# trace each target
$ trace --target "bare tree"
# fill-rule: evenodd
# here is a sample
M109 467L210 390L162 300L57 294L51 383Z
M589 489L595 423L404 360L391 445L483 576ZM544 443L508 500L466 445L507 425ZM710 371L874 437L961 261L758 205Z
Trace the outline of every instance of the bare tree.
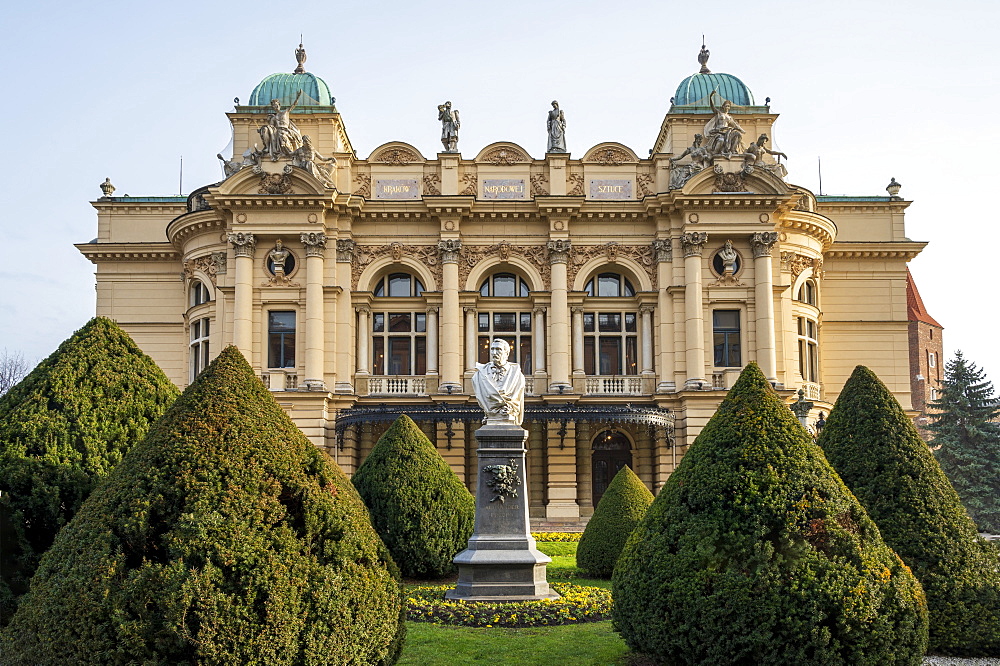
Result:
M23 379L28 374L29 368L28 364L23 355L19 352L9 352L5 348L0 356L0 395L4 394Z

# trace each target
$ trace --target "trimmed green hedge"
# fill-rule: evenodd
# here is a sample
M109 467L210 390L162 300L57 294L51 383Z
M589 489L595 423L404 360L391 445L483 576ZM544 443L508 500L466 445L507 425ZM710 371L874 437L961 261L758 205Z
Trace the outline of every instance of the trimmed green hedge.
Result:
M602 496L580 540L577 552L577 565L590 576L597 578L610 578L616 563L629 536L644 516L653 500L653 495L629 467L625 465L616 475Z
M43 553L50 547L59 529L72 518L94 487L119 463L125 453L144 438L150 426L178 396L178 391L152 359L142 352L129 336L110 319L96 317L77 331L18 384L0 398L0 589L0 626L10 620Z
M550 583L551 589L562 596L558 599L515 602L472 602L449 600L445 598L445 593L454 587L450 585L412 587L406 593L407 617L410 621L473 627L530 627L562 625L605 620L610 617L612 601L611 592L603 588L581 586L568 583Z
M0 639L5 666L142 664L320 665L394 663L402 646L404 612L398 570L372 528L363 502L336 463L306 439L272 397L235 347L229 347L202 373L85 503L48 550L18 611Z
M389 549L404 576L417 579L440 578L455 570L454 557L466 547L474 528L475 500L426 436L407 415L399 417L380 438L368 456L352 477L352 481L370 511L373 525Z
M569 533L561 532L532 532L531 535L536 541L543 542L579 542L582 536L582 532L573 532Z
M910 571L882 540L877 528L755 365L751 362L684 457L628 541L613 574L614 625L631 648L664 663L749 664L920 664L927 644L927 615L923 591Z
M872 371L859 365L843 388L818 441L828 459L877 524L885 541L900 555L924 586L930 614L930 652L971 656L1000 655L1000 564L995 550L981 538L948 479L896 399Z

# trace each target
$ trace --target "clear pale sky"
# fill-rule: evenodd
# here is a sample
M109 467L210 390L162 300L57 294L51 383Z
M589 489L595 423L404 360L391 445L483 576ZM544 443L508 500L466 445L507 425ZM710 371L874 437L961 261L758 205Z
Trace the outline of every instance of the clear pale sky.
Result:
M295 68L293 52L303 32L310 70L328 82L359 158L391 139L410 142L431 158L440 148L436 105L450 99L462 115L460 150L468 158L493 141L513 140L537 157L545 152L545 114L555 98L566 112L568 149L577 157L601 141L620 141L645 157L681 78L695 72L702 33L712 54L709 68L738 76L779 115L772 146L788 154L789 181L818 192L817 158L822 157L823 194L883 195L891 176L904 185L900 195L913 202L906 214L908 238L931 243L910 265L929 312L945 327L946 355L959 348L1000 383L997 282L998 220L996 156L1000 141L997 35L1000 3L960 0L949 2L681 2L509 1L501 2L177 2L11 3L3 13L2 57L7 108L2 143L7 165L0 217L6 249L0 271L5 287L0 293L0 349L22 352L32 362L44 357L95 313L93 267L71 244L96 237L96 212L88 203L101 195L98 185L108 175L123 196L177 195L180 156L184 158L183 193L222 179L217 155L231 140L226 113L266 75Z

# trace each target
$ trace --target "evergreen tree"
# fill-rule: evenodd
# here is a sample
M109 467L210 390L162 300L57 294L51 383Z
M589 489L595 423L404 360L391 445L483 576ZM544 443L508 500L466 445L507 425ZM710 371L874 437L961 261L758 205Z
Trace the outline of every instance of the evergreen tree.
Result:
M70 520L96 484L108 475L128 450L144 438L150 426L178 396L178 391L152 359L142 352L129 336L110 319L96 317L77 331L35 369L0 398L0 596L0 625L8 623L44 551L50 546L60 528Z
M984 372L973 363L967 361L959 350L946 367L940 398L931 404L940 412L931 416L936 420L927 427L933 434L932 444L942 468L954 486L965 507L980 530L994 534L1000 534L1000 408L1000 399L995 397L992 383L987 380Z
M427 437L407 415L401 415L380 438L368 456L352 477L352 481L370 511L374 527L389 549L404 576L415 578L439 578L455 570L453 558L465 548L474 528L475 502L473 497Z
M654 498L652 494L633 471L625 465L616 475L605 491L583 533L577 548L577 565L586 571L588 575L599 578L609 578L629 536L644 516Z
M927 598L930 620L929 651L955 655L1000 655L1000 564L994 550L978 535L957 494L896 399L872 371L859 365L843 388L818 441L827 458L876 523L887 544L894 549L921 582Z
M693 444L627 542L613 574L614 625L632 649L667 664L921 664L927 642L927 615L923 591L911 572L882 539L877 528L755 364L750 363Z
M401 591L396 567L372 527L363 502L334 461L307 440L264 387L236 347L229 347L203 372L86 501L46 553L16 614L0 638L0 653L6 666L73 664L237 664L251 666L390 663L396 660L403 635Z

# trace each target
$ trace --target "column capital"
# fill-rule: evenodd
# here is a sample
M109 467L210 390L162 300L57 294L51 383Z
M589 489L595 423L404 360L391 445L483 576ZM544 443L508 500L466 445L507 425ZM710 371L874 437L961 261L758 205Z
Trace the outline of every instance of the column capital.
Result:
M307 257L318 256L323 258L326 245L327 237L323 232L304 232L300 234L300 240L305 247Z
M443 239L438 241L437 247L441 257L442 263L457 263L459 259L459 255L461 248L461 239Z
M772 247L778 241L778 233L773 232L759 232L751 234L750 239L750 243L754 259L761 257L771 256Z
M356 310L358 314L369 315L371 314L371 310L369 306L365 305L361 306L356 306Z
M337 262L346 263L352 263L355 246L355 241L351 239L337 239L336 246Z
M573 306L572 308L571 306L571 311L574 315L579 314L583 314L584 312L584 307L580 306Z
M567 239L548 240L547 246L550 264L564 263L568 263L568 256L571 249L571 241Z
M436 306L430 306L425 309L425 313L429 315L436 315L440 309Z
M654 256L657 262L672 262L673 257L672 246L672 242L670 238L658 239L652 241L652 248Z
M229 232L227 241L233 245L235 252L235 256L240 257L253 257L256 244L256 239L252 233L246 232Z
M538 315L544 315L546 312L547 308L544 306L537 306L533 307L533 314Z
M470 314L475 315L477 312L477 308L473 306L465 306L466 307L463 307L464 312L468 315Z
M640 314L647 315L652 315L655 310L655 306L651 305L642 305L639 309Z
M707 232L689 232L681 234L681 239L682 249L684 257L698 256L702 256L704 246L707 242L708 236Z

